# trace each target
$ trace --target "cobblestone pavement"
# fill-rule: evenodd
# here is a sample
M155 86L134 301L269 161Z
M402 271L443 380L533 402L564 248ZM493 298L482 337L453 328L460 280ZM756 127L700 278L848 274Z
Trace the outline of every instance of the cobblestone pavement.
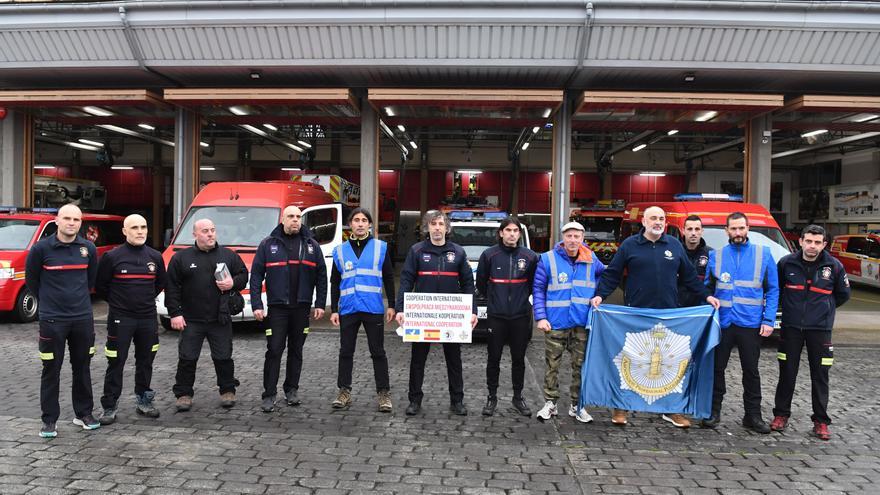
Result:
M162 417L153 421L134 415L133 362L129 361L118 423L90 433L72 426L69 366L64 369L58 439L39 439L39 364L36 347L36 325L0 323L0 344L5 393L0 406L0 493L148 493L153 494L228 493L684 493L880 493L880 455L875 448L880 439L877 391L880 387L879 348L838 346L832 378L832 440L826 443L810 437L808 376L803 365L790 429L783 434L756 435L737 425L741 410L738 363L731 365L723 422L717 430L678 430L653 415L637 414L624 429L610 424L608 411L594 410L595 423L583 425L564 415L548 424L517 416L509 405L509 359L504 356L499 413L489 419L479 414L485 397L485 345L464 346L466 402L471 415L463 418L449 414L443 355L436 347L429 358L423 414L405 417L409 351L389 330L386 341L391 367L395 411L390 415L377 412L371 366L364 337L359 338L355 360L354 405L346 412L329 408L335 393L338 337L333 331L314 331L307 340L300 407L281 406L271 415L259 411L265 338L255 329L237 331L235 345L236 375L241 381L238 405L230 410L220 409L211 359L205 351L199 365L194 409L188 413L175 413L171 389L176 362L177 333L163 332L153 380ZM540 381L543 371L543 339L537 336L529 349L526 394L534 410L540 405ZM776 377L775 350L766 346L760 362L764 380L764 413L768 420ZM97 416L104 369L105 326L98 320L98 351L92 365Z

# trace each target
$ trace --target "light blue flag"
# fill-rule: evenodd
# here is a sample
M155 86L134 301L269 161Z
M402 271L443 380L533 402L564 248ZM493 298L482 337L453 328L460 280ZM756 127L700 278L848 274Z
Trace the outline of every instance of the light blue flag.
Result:
M696 418L710 417L713 385L714 349L720 338L720 327L717 312L709 305L670 309L635 308L604 304L592 310L590 320L591 328L582 373L580 406L601 406L625 410L661 413L684 413Z

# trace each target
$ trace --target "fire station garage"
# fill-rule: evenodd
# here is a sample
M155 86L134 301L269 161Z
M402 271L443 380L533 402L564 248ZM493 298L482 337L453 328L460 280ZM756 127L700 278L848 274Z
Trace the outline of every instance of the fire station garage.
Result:
M418 239L417 220L428 209L470 212L469 219L493 211L519 215L526 225L533 250L545 250L559 238L559 227L572 218L583 222L594 250L610 259L634 204L709 199L758 205L779 229L778 245L794 248L799 230L811 222L825 226L831 235L859 234L859 241L839 250L864 270L853 306L873 308L880 299L878 276L880 208L880 3L605 1L402 2L381 0L365 2L7 2L0 7L0 203L6 208L51 208L72 201L89 211L123 215L137 212L149 219L153 246L163 248L199 191L208 184L249 181L300 181L321 187L346 208L359 204L375 211L378 235L392 242L397 259Z

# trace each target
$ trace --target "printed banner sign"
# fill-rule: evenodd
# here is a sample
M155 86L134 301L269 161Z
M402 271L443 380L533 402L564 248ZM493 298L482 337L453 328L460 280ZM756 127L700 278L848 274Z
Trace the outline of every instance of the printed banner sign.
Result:
M404 309L405 319L404 326L397 330L398 335L402 336L404 342L471 343L472 335L471 322L473 295L469 294L425 293L404 293Z

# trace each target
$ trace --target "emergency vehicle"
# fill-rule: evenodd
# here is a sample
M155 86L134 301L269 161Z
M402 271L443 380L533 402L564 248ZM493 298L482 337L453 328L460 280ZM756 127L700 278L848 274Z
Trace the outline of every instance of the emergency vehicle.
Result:
M218 243L237 252L250 272L258 245L281 221L283 209L290 205L299 206L303 212L302 223L309 228L321 247L329 274L332 261L332 251L342 242L343 222L343 206L320 185L309 181L268 181L264 182L214 182L206 185L193 200L183 219L178 226L170 244L162 254L166 267L174 253L193 245L193 224L200 219L211 219L215 224ZM250 302L250 297L262 297L265 308L266 304L265 287L259 296L252 295L247 288L241 292L246 302L243 312L233 317L233 321L254 320ZM156 298L157 310L163 327L170 330L170 319L165 305L163 292Z
M709 247L718 250L728 244L728 236L725 230L727 216L731 213L738 211L746 215L749 222L749 242L762 246L769 246L774 262L778 262L781 258L791 252L787 241L777 222L765 207L759 204L743 203L742 195L714 194L677 194L672 202L641 202L628 204L621 228L621 241L631 235L636 235L642 227L642 219L645 209L652 206L657 206L663 209L666 214L667 229L666 233L683 241L683 236L685 219L692 214L700 217L703 225L703 238ZM774 328L779 329L781 313L778 312Z
M572 209L570 213L570 221L575 221L584 226L585 230L584 238L587 245L605 265L610 263L619 246L620 241L619 237L621 222L624 216L625 204L624 200L601 200L592 206Z
M830 250L830 254L838 259L843 265L848 277L852 281L880 288L880 234L876 233L861 234L839 235L834 237Z
M502 221L510 215L506 212L497 210L469 208L468 210L451 210L447 212L451 227L451 234L447 239L460 245L464 250L475 279L478 262L481 255L486 249L498 243L498 230ZM475 295L478 311L478 324L474 332L475 337L486 333L487 317L487 298L481 294ZM523 224L522 234L518 245L530 248L528 231Z
M34 208L0 207L0 312L11 312L14 319L20 322L28 322L36 320L38 315L38 303L25 285L25 266L27 254L33 245L41 239L55 234L57 230L55 219L57 208ZM125 241L122 232L123 216L83 213L83 222L79 235L93 242L96 246L99 257Z

